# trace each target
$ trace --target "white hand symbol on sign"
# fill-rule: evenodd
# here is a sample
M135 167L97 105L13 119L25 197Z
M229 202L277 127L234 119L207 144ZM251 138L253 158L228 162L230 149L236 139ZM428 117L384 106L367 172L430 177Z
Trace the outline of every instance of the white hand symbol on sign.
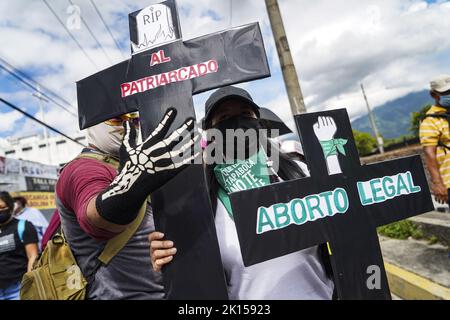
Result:
M320 142L332 141L337 131L337 127L335 122L332 117L319 117L317 122L313 126L315 134L319 141ZM338 155L331 155L326 158L327 167L329 175L333 175L342 173L342 171L339 162Z

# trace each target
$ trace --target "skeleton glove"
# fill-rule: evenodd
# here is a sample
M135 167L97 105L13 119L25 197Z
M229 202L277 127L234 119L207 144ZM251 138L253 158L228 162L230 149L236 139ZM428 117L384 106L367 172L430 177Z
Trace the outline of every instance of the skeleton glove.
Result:
M131 223L137 216L139 209L150 194L163 185L197 157L199 153L192 155L191 151L198 139L198 134L192 139L192 131L195 123L194 119L189 119L181 126L164 139L176 115L176 110L171 108L167 111L162 120L149 137L142 144L137 144L137 136L135 126L130 122L125 122L125 135L120 150L120 166L119 173L109 187L98 195L96 201L96 207L99 214L108 221L116 224L125 225ZM190 137L188 141L177 148L180 138Z

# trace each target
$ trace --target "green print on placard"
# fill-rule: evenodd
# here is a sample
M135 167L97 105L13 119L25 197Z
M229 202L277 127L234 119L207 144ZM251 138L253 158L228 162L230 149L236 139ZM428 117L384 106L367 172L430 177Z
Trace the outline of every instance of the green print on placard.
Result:
M231 205L228 194L235 192L247 190L262 187L270 184L269 173L265 152L261 149L258 153L245 160L238 160L233 164L218 164L214 169L215 176L220 186L218 192L219 199L225 207L231 218L233 217Z
M282 229L292 225L301 225L306 223L333 216L337 214L345 214L348 210L350 205L348 195L346 190L342 188L335 189L317 194L309 195L303 198L296 198L287 203L277 203L267 207L259 207L257 212L256 233L261 234L271 231Z
M388 176L372 179L368 181L360 181L356 183L361 204L365 206L384 202L400 196L413 194L421 192L421 187L414 184L412 173L409 171L399 174L392 176Z
M342 139L338 138L340 139L334 139L326 141L320 141L324 154L325 158L327 158L334 155L338 155L338 153L342 154L342 155L346 156L346 154L344 146L347 144L348 140L346 139Z

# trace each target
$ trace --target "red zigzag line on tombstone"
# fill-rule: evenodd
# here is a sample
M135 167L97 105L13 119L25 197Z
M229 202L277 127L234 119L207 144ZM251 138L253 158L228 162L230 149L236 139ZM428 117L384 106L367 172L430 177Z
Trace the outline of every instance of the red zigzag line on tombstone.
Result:
M166 41L172 39L174 35L174 29L171 27L169 27L169 31L167 34L163 29L162 31L162 26L160 26L158 31L155 36L153 40L148 40L147 38L147 34L144 34L144 38L143 43L137 44L135 44L135 45L139 51L143 48L146 48L149 44L152 45L160 38L164 38L163 39L162 41Z
M210 60L208 61L192 65L167 72L142 78L141 79L121 84L121 94L122 98L145 92L168 84L188 80L195 78L204 76L210 73L216 73L219 67L217 60Z

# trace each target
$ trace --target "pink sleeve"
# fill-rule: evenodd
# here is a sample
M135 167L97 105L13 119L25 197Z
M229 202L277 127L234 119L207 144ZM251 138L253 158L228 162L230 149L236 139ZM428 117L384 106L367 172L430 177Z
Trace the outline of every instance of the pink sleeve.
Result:
M75 213L80 226L88 235L97 240L108 240L117 234L100 228L91 224L88 220L86 213L87 206L90 200L103 190L107 188L116 176L116 172L114 168L96 160L86 159L77 159L64 168L56 186L56 193L65 208Z

